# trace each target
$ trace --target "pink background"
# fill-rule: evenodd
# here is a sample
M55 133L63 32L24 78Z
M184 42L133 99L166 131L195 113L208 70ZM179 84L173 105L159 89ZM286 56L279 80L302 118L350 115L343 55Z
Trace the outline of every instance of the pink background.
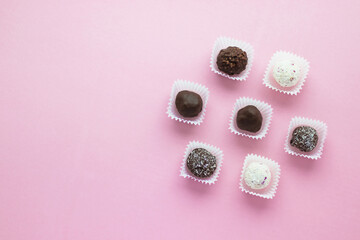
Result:
M359 239L360 194L359 167L359 108L360 2L356 0L292 1L192 1L98 1L90 0L40 1L0 0L0 239L48 240L67 239L308 239ZM262 86L262 78L269 59L276 50L288 50L307 58L311 64L309 76L300 95L294 97L277 93ZM210 71L209 62L212 47L216 38L223 35L250 42L255 48L254 65L247 81L240 83L223 78ZM210 94L205 120L198 128L170 120L165 114L172 83L178 78L198 82L208 86ZM289 121L295 114L325 121L328 125L329 131L322 158L316 161L290 156L283 151ZM248 96L268 102L274 107L273 121L266 139L257 141L231 134L227 126L234 102L239 96ZM178 176L185 147L190 140L198 140L220 147L224 152L224 163L218 182L210 187ZM261 154L280 163L282 171L278 192L273 200L264 200L241 192L238 187L242 163L248 153Z

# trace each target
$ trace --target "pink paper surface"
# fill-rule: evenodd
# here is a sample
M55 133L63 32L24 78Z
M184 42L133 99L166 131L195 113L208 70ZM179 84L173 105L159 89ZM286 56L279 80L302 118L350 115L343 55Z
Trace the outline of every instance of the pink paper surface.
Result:
M48 1L0 0L0 240L23 240L168 239L359 239L360 194L359 167L359 109L360 1L315 1L189 1L108 1L80 0ZM292 51L310 61L310 73L299 96L287 96L267 88L261 83L268 61L276 50ZM254 64L246 82L231 81L210 71L210 56L215 39L220 36L228 36L251 43L255 50ZM199 126L190 126L167 118L166 111L172 84L177 78L202 83L210 89L210 96L204 122ZM283 150L290 119L294 116L303 116L328 123L328 134L322 158L317 161L291 156ZM273 119L267 137L257 141L232 134L228 129L230 116L235 100L243 95L270 103L274 109ZM262 199L240 192L239 181L243 162L248 152L262 155L279 162L282 170L279 187L273 200ZM217 183L210 186L179 177L181 162L186 146L190 140L198 140L221 148L224 153L224 163Z

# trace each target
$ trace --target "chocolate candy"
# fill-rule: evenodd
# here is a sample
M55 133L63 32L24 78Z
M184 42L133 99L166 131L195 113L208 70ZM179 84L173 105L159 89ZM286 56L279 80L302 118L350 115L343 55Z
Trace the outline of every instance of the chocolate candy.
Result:
M217 63L216 61L219 70L230 75L239 74L244 70L245 70L248 60L248 58L246 52L237 47L229 47L225 49L222 49L219 53L217 57Z
M185 117L196 117L202 110L203 103L202 99L199 94L189 91L185 90L180 92L179 92L176 97L175 104L178 111L181 116Z
M290 141L290 145L297 148L298 149L303 152L309 152L313 150L316 146L318 141L318 137L317 132L314 128L307 126L300 126L296 128L295 128L292 134L292 138Z
M201 148L195 148L189 155L186 162L188 170L194 175L197 177L202 178L210 177L215 172L217 165L215 156L205 149Z
M261 128L263 119L261 114L259 110L254 106L253 105L249 105L239 110L237 114L236 121L237 126L241 129L247 131L254 133L258 132Z

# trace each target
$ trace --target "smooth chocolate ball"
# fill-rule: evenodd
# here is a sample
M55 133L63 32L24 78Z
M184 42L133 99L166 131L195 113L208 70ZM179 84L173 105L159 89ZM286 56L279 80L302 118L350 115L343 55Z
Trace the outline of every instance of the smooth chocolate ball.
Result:
M217 57L217 63L216 61L219 70L225 73L230 75L239 74L246 69L246 67L248 60L247 53L239 48L237 47L229 47L225 49L222 49L219 53Z
M309 152L313 150L316 146L318 141L318 137L317 132L314 128L307 126L301 126L296 128L295 128L292 134L292 138L290 141L290 145L297 148L298 149L303 152Z
M261 113L256 107L252 105L248 105L238 111L236 121L238 128L247 131L254 133L258 132L261 128L263 119Z
M217 167L216 158L215 156L205 149L201 148L195 148L189 155L186 162L188 170L194 175L197 177L202 178L210 177L215 171Z
M203 103L202 99L199 94L189 91L185 90L180 92L179 92L176 97L175 104L178 111L181 116L185 117L195 117L202 111Z

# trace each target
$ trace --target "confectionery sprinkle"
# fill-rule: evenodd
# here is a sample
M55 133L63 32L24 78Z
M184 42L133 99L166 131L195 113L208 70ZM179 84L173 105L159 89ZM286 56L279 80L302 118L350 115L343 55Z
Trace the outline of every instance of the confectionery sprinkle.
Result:
M291 87L295 86L298 82L300 78L300 68L299 66L296 62L289 60L278 61L274 66L273 71L273 76L276 81L280 86L285 87Z
M313 150L316 146L318 141L318 138L317 131L313 128L309 126L300 126L296 128L295 128L292 134L292 137L290 141L290 145L297 148L298 149L303 152L309 152Z
M248 58L246 52L241 49L237 47L230 46L230 47L221 50L218 55L217 58L217 63L216 61L219 70L227 74L232 75L239 74L246 69L247 61L248 63Z
M269 168L265 163L259 162L253 162L249 164L245 170L244 175L244 179L247 186L248 186L252 189L263 189L267 187L270 184L271 180L271 172Z
M192 151L189 155L186 162L187 167L190 172L197 177L202 178L210 177L215 171L217 167L216 157L210 153L210 152L203 148L197 148L193 150Z

